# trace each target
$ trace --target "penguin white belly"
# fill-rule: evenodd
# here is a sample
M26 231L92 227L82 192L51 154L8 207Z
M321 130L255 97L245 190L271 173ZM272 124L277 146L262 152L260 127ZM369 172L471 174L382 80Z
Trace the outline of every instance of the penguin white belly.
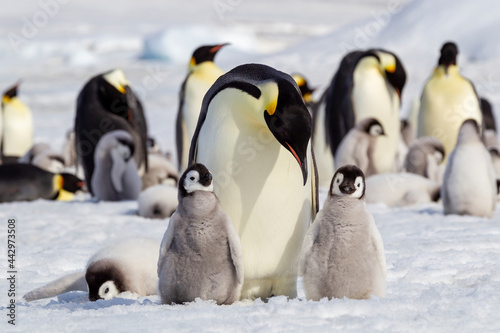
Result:
M319 182L320 187L329 187L332 177L335 171L334 164L334 158L332 155L330 147L326 143L325 118L325 109L326 103L322 103L317 112L316 126L315 128L313 144L315 155L318 172Z
M442 195L445 213L450 214L466 214L470 215L491 217L493 211L495 206L497 192L496 187L496 179L492 164L482 144L468 144L462 146L451 154L450 159L451 165L448 166L444 176Z
M212 172L214 179L214 192L220 200L223 210L229 215L240 238L242 247L245 279L241 295L242 299L247 298L266 297L272 294L285 294L292 298L296 296L297 263L303 238L311 221L312 213L312 179L313 169L311 152L308 148L308 177L305 186L300 168L292 154L279 144L267 127L249 121L236 110L218 110L218 116L209 111L199 136L196 162L204 164ZM217 95L211 104L222 105L226 103L216 101ZM248 103L240 97L242 103Z
M356 124L361 120L367 118L376 118L382 125L386 135L378 137L378 142L374 150L373 155L375 170L379 173L387 173L394 172L400 132L399 107L399 98L393 87L388 84L377 69L366 69L360 70L356 69L354 72L354 85L352 95L352 99Z
M182 127L183 133L183 160L181 164L181 172L188 167L188 163L189 151L192 138L196 129L197 124L202 104L203 99L206 93L219 76L223 74L223 71L213 64L208 62L201 64L191 73L185 86L184 106L182 111L183 121Z
M4 131L3 135L3 154L6 156L22 156L30 149L33 144L33 121L31 112L25 105L18 101L14 101L5 107L3 113Z
M419 115L418 136L434 136L442 142L445 150L445 156L444 161L446 162L449 155L453 150L456 144L459 130L464 121L471 118L475 120L478 124L482 124L482 117L477 97L471 84L466 80L450 72L450 75L434 76L429 80L424 89L421 100Z

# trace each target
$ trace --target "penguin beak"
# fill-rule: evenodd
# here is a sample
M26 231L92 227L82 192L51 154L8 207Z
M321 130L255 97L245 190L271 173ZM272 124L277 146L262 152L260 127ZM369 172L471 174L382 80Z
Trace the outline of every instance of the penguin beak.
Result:
M349 195L355 192L355 187L348 183L348 184L343 185L339 187L342 192Z
M280 144L292 154L300 166L303 178L303 185L306 184L308 175L307 156L307 150L311 135L312 129L311 117L307 108L298 92L294 90L292 94L283 93L280 89L280 95L277 100L271 102L264 113L264 118L269 129Z
M223 47L227 45L229 45L229 43L222 43L224 44L220 44L213 47L209 50L210 53L214 53L215 54L217 52Z

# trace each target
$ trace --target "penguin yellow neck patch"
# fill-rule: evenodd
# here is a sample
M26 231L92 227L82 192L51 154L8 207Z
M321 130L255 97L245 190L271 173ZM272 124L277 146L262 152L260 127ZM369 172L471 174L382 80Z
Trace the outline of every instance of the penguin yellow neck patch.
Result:
M385 67L385 71L389 73L394 73L396 69L396 65L394 64L390 64L392 65L389 65Z
M266 111L267 111L269 115L273 115L275 112L277 105L277 100L272 100L266 107Z
M8 103L12 100L11 99L9 96L5 95L4 94L2 101L4 103Z

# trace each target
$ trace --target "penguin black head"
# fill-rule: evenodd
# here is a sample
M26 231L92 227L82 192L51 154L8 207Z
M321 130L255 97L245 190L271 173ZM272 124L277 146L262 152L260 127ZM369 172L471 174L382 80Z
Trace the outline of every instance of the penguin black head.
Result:
M456 44L452 42L446 42L442 47L440 53L440 57L438 62L438 66L444 66L446 73L448 68L451 65L457 65L456 58L458 54L458 48Z
M220 77L209 90L205 96L196 131L192 143L190 153L190 161L194 161L196 143L200 129L205 119L211 102L217 94L228 93L228 99L234 103L230 107L241 112L245 112L249 121L254 122L260 126L266 126L278 142L289 151L299 164L303 177L303 183L306 184L308 175L307 156L307 150L312 130L312 123L310 114L303 100L297 85L291 76L266 65L256 64L245 64L237 67ZM234 95L236 89L241 94L246 94L250 97L243 103L239 97Z
M309 87L307 80L300 74L296 74L298 73L292 75L292 77L297 84L299 88L305 103L313 103L312 96L313 91L316 89Z
M280 80L277 82L278 92L278 96L276 101L269 104L264 111L264 118L269 129L279 143L291 153L298 162L302 172L304 186L307 180L308 171L307 166L307 147L312 131L312 127L310 114L303 100L296 87L290 81Z
M358 128L362 131L374 137L385 135L385 133L382 125L377 119L373 118L368 118L361 120L358 125Z
M116 264L108 259L102 259L91 263L87 269L85 277L87 282L89 293L89 301L95 301L99 299L110 299L116 296L122 292L126 291L124 284L125 278L121 270L117 268Z
M115 69L95 77L98 89L98 99L106 110L125 119L128 119L130 115L128 102L130 101L128 95L131 94L128 81L125 76L122 70L118 69Z
M68 173L61 173L60 175L62 178L62 189L71 193L75 193L78 191L84 191L85 183L84 181L73 175Z
M359 199L363 199L365 192L365 177L363 172L357 166L353 165L344 165L337 170L333 177L330 187L330 195L334 196L347 197L351 197Z
M395 90L401 101L402 92L406 82L406 72L404 67L402 63L398 57L393 53L389 51L381 49L373 50L379 57L379 60L384 69L385 75L388 81ZM371 49L367 52L373 51Z
M4 92L3 97L3 102L7 102L10 101L11 98L17 97L17 90L20 83L20 81L13 86Z
M178 185L180 197L182 198L190 195L194 192L199 190L204 191L213 192L212 174L210 172L203 164L197 163L190 166L184 173L181 177Z
M207 61L213 61L216 54L221 48L227 45L228 45L228 43L224 43L222 44L214 45L202 46L196 49L193 53L190 63L190 67L193 67Z

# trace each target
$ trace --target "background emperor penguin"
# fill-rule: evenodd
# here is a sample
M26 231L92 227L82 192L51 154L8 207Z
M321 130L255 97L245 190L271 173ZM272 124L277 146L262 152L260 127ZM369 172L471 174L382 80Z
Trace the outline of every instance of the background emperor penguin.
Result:
M134 157L141 177L147 169L147 149L146 144L147 136L147 126L142 105L132 90L122 70L117 69L95 76L88 81L79 94L77 101L77 107L75 121L75 146L78 158L82 165L84 171L86 183L90 192L94 194L91 181L94 170L94 157L96 146L103 135L114 130L125 130L133 137L135 148Z
M19 82L4 93L2 100L2 114L0 123L3 127L0 131L2 137L0 140L1 159L3 163L16 162L18 158L24 155L33 146L33 120L31 112L28 106L23 103L17 96L17 92L19 84Z
M406 72L400 60L394 53L379 49L372 49L367 51L353 51L344 57L329 87L326 91L321 102L325 107L319 106L319 113L315 117L315 130L321 130L321 124L324 124L326 146L330 148L331 156L334 156L341 141L348 131L365 118L376 118L384 128L385 136L379 138L380 143L374 150L374 166L377 173L385 173L394 171L396 162L400 132L400 123L399 112L401 101L401 94L406 81ZM326 179L330 180L334 170L333 167L329 174L320 176L323 184ZM319 148L315 147L315 152Z
M205 95L196 131L191 144L190 161L204 164L214 174L214 192L220 200L223 209L230 217L241 240L245 277L241 298L265 298L276 295L296 296L297 263L301 244L307 228L317 211L316 171L310 142L311 130L311 118L295 82L289 75L264 65L256 64L246 64L235 68L219 78Z
M182 173L188 166L189 151L192 138L195 131L202 104L203 98L208 90L217 79L224 73L222 69L215 65L213 61L216 54L222 47L229 44L226 43L217 45L201 46L194 51L189 64L189 72L181 87L179 98L180 98L176 124L176 136L177 154L179 169L179 173Z
M419 113L418 136L434 136L442 142L445 152L445 163L455 146L460 127L466 119L474 119L478 124L482 124L482 116L479 101L472 83L468 80L460 75L459 69L456 59L458 52L457 45L451 42L447 42L442 47L438 65L433 74L425 85L422 93Z
M304 287L307 299L318 301L323 297L334 298L341 298L345 297L359 299L371 298L370 295L385 296L386 263L382 239L371 214L367 211L364 199L365 191L365 179L362 171L354 165L345 165L337 170L332 180L328 196L323 207L310 227L304 240L303 244L299 271L299 275L304 277Z
M495 208L497 193L497 182L492 160L489 153L481 140L479 125L474 119L469 119L464 122L459 131L457 143L449 158L444 175L443 183L441 191L445 214L462 214L486 217L491 217Z

